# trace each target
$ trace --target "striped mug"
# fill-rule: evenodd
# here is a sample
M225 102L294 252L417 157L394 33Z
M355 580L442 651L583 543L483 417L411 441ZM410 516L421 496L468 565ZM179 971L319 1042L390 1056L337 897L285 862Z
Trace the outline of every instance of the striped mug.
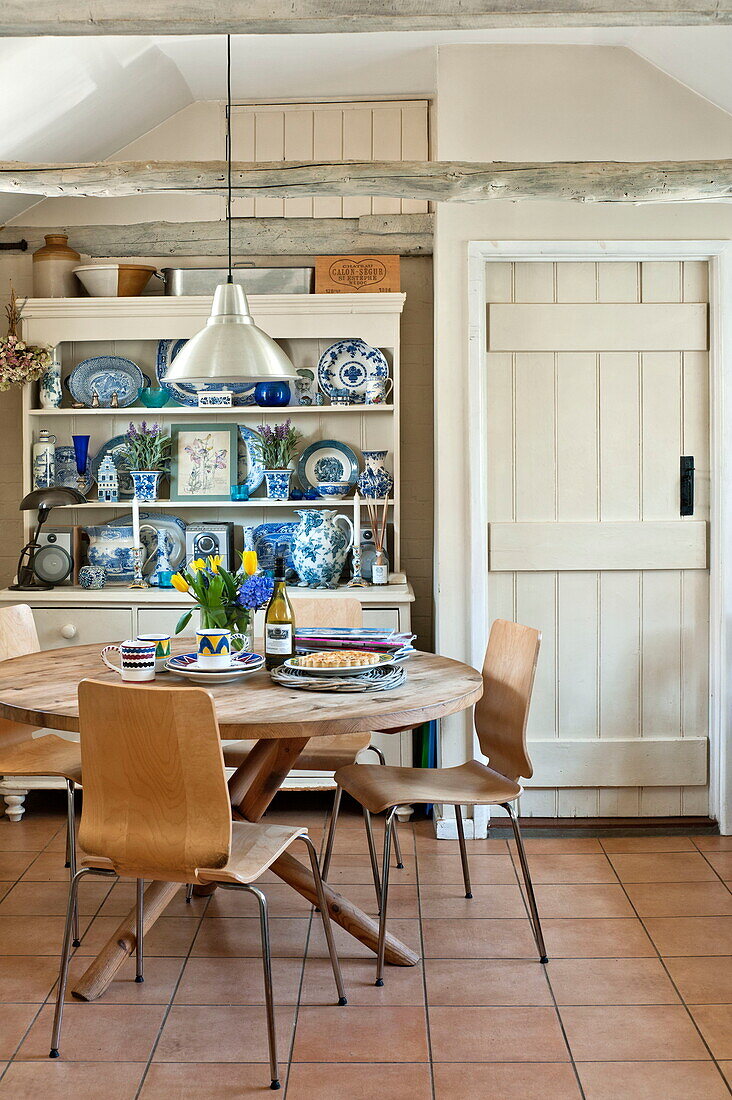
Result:
M124 681L150 681L155 679L155 659L156 647L154 642L142 641L138 639L131 639L118 644L105 646L101 653L101 657L107 667L121 675ZM106 654L113 651L119 652L121 664L118 665L107 659Z

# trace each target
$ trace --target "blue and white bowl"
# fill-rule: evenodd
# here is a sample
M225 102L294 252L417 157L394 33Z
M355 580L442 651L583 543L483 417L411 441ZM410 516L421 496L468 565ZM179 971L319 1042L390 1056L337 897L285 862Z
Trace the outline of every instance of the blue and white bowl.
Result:
M350 490L350 483L347 481L338 481L336 482L319 482L317 485L317 490L320 497L325 498L339 500L344 498Z

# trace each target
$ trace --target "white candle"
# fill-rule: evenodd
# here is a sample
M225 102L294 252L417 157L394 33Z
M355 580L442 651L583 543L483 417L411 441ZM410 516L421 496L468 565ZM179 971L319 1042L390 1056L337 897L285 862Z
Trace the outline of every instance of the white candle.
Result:
M139 501L133 496L132 505L133 529L133 546L138 548L141 544L140 539L140 518Z
M357 488L354 494L354 513L353 517L354 537L354 545L356 548L360 548L360 540L361 536L360 523L360 495Z

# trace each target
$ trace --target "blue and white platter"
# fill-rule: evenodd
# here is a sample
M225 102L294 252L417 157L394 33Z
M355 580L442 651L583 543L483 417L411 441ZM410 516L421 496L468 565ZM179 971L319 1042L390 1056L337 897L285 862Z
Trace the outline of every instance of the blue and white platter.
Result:
M186 343L185 339L165 339L158 342L156 361L156 372L159 383L181 406L198 407L198 388L188 383L165 382L163 378L174 358ZM254 392L254 383L226 383L225 387L218 384L207 384L199 388L205 392L216 392L224 388L233 393L233 402L235 406L255 405Z
M60 445L55 447L55 485L77 489L79 477L77 470L74 447L69 445ZM86 484L84 490L85 495L88 495L94 480L88 468L86 476Z
M92 406L94 391L98 395L100 404L105 407L110 407L113 393L117 393L118 407L125 407L134 403L145 384L145 379L140 367L130 360L119 356L99 356L84 360L73 369L68 378L68 389L74 400L88 407Z
M278 548L283 552L287 574L296 573L292 555L292 543L299 523L290 521L264 523L254 527L243 527L244 549L256 551L259 567L263 570L273 569Z
M354 451L346 444L333 440L323 440L312 444L303 452L297 467L298 478L304 490L317 489L319 482L347 482L354 487L359 477L359 462Z
M122 453L126 446L126 435L117 435L102 446L91 461L90 466L92 477L98 481L98 472L102 461L107 455L111 456L116 466L118 477L119 496L120 500L131 500L134 495L134 485L128 467L122 459Z
M140 512L140 539L146 551L145 573L155 570L155 555L157 548L157 530L165 531L166 547L170 563L174 571L179 570L186 560L186 543L185 539L186 523L180 518L170 513ZM127 526L133 524L131 511L110 521L109 526Z
M258 489L264 479L264 464L261 458L261 454L256 433L250 428L245 425L239 424L238 459L238 477L239 483L247 486L250 496Z
M166 664L166 669L195 683L210 685L234 681L258 671L264 666L265 658L255 653L242 652L233 654L231 667L224 669L208 670L199 668L197 653L182 654L171 658Z
M389 376L389 368L387 360L379 349L371 347L363 339L356 338L338 341L327 348L319 360L317 370L318 384L325 395L330 397L335 389L346 389L354 399L363 401L368 383L377 380L386 380Z

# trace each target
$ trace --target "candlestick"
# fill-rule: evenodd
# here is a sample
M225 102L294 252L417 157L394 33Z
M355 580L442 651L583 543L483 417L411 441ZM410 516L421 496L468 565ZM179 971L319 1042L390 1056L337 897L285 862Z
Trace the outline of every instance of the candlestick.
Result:
M139 502L136 497L133 497L132 504L133 534L133 545L135 548L140 547L141 543L140 534L140 515Z
M354 514L353 518L354 538L354 546L357 545L360 547L361 538L360 519L360 505L361 497L357 488L354 494Z
M354 534L352 554L352 569L353 575L351 579L347 584L347 587L368 587L370 583L363 579L361 572L362 567L361 558L360 494L357 488L354 495L354 515L353 522Z
M144 550L142 546L134 546L132 549L133 573L133 578L128 587L132 589L146 589L150 587L143 575L143 564Z

